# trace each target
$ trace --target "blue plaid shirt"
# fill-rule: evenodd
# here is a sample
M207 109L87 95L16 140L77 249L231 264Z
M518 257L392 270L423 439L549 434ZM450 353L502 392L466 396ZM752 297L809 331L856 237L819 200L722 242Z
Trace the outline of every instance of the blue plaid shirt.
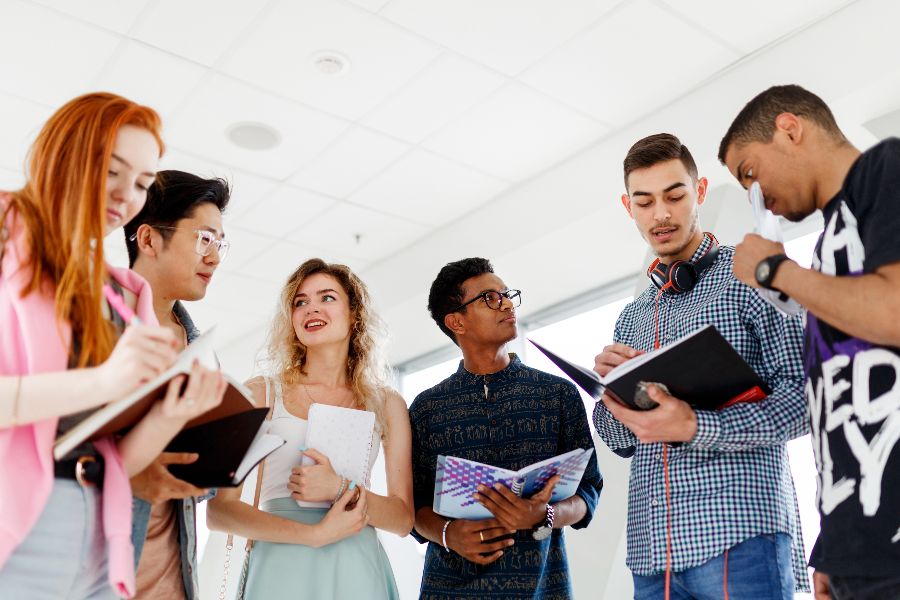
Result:
M760 534L784 532L792 536L793 564L797 591L809 591L796 497L785 442L809 432L807 405L803 394L802 329L800 318L785 318L748 286L735 279L732 270L734 247L721 246L716 262L704 272L693 290L684 294L662 294L659 300L659 344L666 345L708 324L713 324L774 391L762 402L735 405L718 411L697 411L697 433L691 442L668 449L671 502L673 573L700 565L742 541ZM627 457L633 454L630 472L626 564L635 574L646 576L666 571L666 498L661 443L643 444L598 401L592 417L600 436L614 452ZM652 285L624 309L616 322L615 341L646 352L654 348L657 289ZM692 258L701 257L711 242L705 239Z

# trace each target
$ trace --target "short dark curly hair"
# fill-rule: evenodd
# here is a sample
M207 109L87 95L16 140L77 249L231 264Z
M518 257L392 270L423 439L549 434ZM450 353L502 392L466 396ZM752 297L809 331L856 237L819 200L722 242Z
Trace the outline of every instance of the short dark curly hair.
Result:
M125 225L124 230L129 258L129 265L133 266L139 253L137 241L131 238L142 224L173 226L181 219L192 217L197 206L206 203L214 204L220 212L224 212L230 199L231 192L228 182L221 178L206 179L190 173L176 170L165 170L159 172L155 181L148 191L145 205L135 218ZM165 240L169 240L173 231L164 229L159 231Z
M732 144L743 144L755 142L767 143L771 141L775 132L775 120L781 113L790 113L807 119L817 124L835 139L842 142L847 141L837 124L833 114L828 106L820 97L798 85L791 84L770 87L749 101L737 115L720 143L718 154L719 161L724 165L727 152Z
M464 302L464 293L462 286L465 281L473 277L487 273L494 273L494 269L489 260L477 257L472 257L449 263L442 268L433 282L430 289L428 301L428 309L432 318L438 326L454 343L458 345L455 335L444 323L445 316L450 313L457 307Z

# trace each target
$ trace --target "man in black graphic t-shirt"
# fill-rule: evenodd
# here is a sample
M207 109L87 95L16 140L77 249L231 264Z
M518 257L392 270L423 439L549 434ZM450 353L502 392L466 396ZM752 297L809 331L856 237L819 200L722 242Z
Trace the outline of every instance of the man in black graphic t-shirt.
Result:
M812 423L812 436L819 474L818 503L821 516L821 532L810 561L815 570L816 598L855 599L900 599L900 341L900 139L888 138L862 154L847 141L822 99L798 86L777 86L757 95L738 115L720 145L719 158L745 188L758 181L771 211L792 220L799 220L821 209L826 226L817 244L812 269L806 269L787 259L782 246L751 234L737 247L734 263L735 276L749 285L780 290L799 301L807 310L805 333L806 390Z

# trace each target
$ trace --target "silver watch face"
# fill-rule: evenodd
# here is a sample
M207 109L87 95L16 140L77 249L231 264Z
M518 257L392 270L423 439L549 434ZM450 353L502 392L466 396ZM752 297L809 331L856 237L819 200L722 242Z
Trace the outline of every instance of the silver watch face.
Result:
M769 276L770 272L770 266L768 262L764 261L757 264L756 274L756 278L759 283L761 283L767 280Z
M536 540L541 540L545 539L550 536L553 530L551 526L545 524L538 528L533 531L533 538Z

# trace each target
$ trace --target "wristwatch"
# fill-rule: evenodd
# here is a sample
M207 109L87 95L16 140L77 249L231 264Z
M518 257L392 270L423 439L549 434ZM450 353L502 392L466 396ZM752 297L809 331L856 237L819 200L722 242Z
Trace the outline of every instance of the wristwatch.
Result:
M774 290L772 283L779 267L784 261L789 260L788 256L784 254L777 254L766 258L760 261L757 265L755 271L755 279L760 286L767 289Z
M532 533L533 539L540 541L550 536L553 530L553 526L555 513L555 508L550 504L546 504L546 517L545 521L534 529Z

